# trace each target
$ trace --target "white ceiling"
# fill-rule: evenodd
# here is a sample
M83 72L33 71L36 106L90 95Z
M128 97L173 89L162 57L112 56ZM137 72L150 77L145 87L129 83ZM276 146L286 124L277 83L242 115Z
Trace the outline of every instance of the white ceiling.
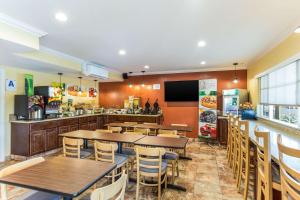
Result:
M197 70L203 68L212 68L229 67L233 61L248 63L292 32L295 27L300 24L300 0L228 0L224 1L214 0L99 0L0 0L0 12L49 33L40 40L43 46L86 60L96 62L123 72L131 71L136 72L142 71L145 64L150 66L149 72L188 70ZM66 13L69 19L65 24L55 20L54 15L59 11ZM200 48L196 45L199 40L207 41L207 46ZM125 49L128 53L124 56L118 55L118 49ZM208 63L204 66L199 65L202 60Z

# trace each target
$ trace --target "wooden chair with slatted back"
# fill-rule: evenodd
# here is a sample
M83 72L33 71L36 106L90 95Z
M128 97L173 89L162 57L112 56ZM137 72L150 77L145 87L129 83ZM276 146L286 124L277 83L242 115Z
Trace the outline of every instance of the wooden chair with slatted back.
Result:
M231 114L229 114L228 119L228 131L227 146L227 158L229 163L230 159L230 155L232 146L230 145L232 144L231 141L231 137L232 139L231 134L232 136L231 131L231 129L233 125L233 115Z
M108 200L113 199L120 200L124 200L125 194L126 185L128 177L128 176L125 172L125 170L123 170L122 176L115 182L109 185L97 189L92 192L90 200Z
M188 127L188 124L171 124L171 126L184 127ZM187 135L186 131L178 131L178 133L177 134L181 136L186 137L186 133Z
M150 133L149 131L148 135L156 136L157 134L157 133L156 129L150 129ZM158 125L158 123L155 123L145 122L142 124L149 125Z
M81 158L85 158L87 157L92 154L89 152L81 151L81 147L83 144L83 140L81 139L77 139L64 137L63 140L63 153L64 157L71 157L80 159Z
M112 133L113 131L112 130L102 129L96 129L96 131L94 132L101 133Z
M235 149L236 147L236 143L235 145L236 140L236 136L238 132L238 117L236 116L234 116L232 124L231 133L230 132L231 136L231 146L230 159L229 166L232 168L234 168L235 155L236 149Z
M240 139L240 159L239 157L240 162L238 168L237 185L239 192L241 188L241 182L244 181L244 192L243 194L244 200L246 200L248 195L249 184L250 166L250 147L249 128L249 121L245 120L238 120L238 124Z
M158 200L162 199L161 198L161 184L165 183L165 189L167 186L167 162L166 162L162 160L162 156L164 155L164 151L162 149L156 148L136 147L137 163L137 181L136 196L136 200L140 199L139 198L139 193L140 185L156 187L158 188ZM148 183L144 180L147 178L155 178L158 180L157 183Z
M282 136L278 134L277 141L279 152L280 173L281 181L281 188L282 200L299 200L300 198L300 170L291 164L293 163L288 163L286 157L288 156L290 160L291 158L296 160L294 164L299 167L300 159L300 149L296 149L288 147L282 144Z
M163 159L166 159L168 162L168 166L171 168L172 172L172 178L171 180L173 184L175 180L175 168L177 173L176 177L177 176L178 178L179 174L179 155L172 149L167 149L165 155L164 153ZM169 134L159 134L158 137L163 137L176 138L180 138L180 136L179 135Z
M110 130L114 133L121 133L122 131L122 127L114 127L108 126L108 130Z
M134 132L139 132L144 135L148 135L150 133L150 129L142 128L135 127L134 130Z
M18 194L17 189L17 187L16 187L8 192L7 184L5 184L1 183L0 186L1 190L0 197L1 200L15 199L35 199L39 198L50 199L60 199L60 197L59 196L44 192L40 192L34 191L32 190L25 193L20 196L16 197L16 194ZM25 161L14 164L0 170L0 178L4 177L25 169L29 167L31 167L40 163L44 162L46 160L42 157L39 157L31 159Z
M264 195L264 199L267 200L272 200L273 198L273 188L279 191L281 191L280 177L279 173L275 173L278 171L276 169L272 170L271 155L270 136L269 138L270 132L263 131L259 131L257 127L256 127L254 132L256 137L257 145L256 144L257 150L257 200L261 200L262 198L262 192ZM262 143L263 145L260 144Z
M234 148L233 165L233 170L234 178L235 178L239 175L239 171L241 162L241 140L242 135L243 121L240 121L239 118L235 118L236 121L234 121L235 124L234 129L235 133L233 134L235 135L234 140Z
M115 173L120 169L125 168L125 169L128 175L128 158L126 155L120 154L115 154L115 152L118 148L117 144L113 143L107 143L96 141L95 142L94 146L95 152L95 160L97 161L108 162L116 164L118 166L112 171L112 175L111 176L109 175L105 177L112 178L112 182L114 182L116 176L118 176L122 174L120 173Z
M158 135L159 133L160 135L163 134L172 135L170 134L177 135L177 130L167 130L159 129L158 131Z
M126 127L126 132L134 131L134 128L132 127ZM123 122L125 124L129 124L136 125L139 123L137 122Z

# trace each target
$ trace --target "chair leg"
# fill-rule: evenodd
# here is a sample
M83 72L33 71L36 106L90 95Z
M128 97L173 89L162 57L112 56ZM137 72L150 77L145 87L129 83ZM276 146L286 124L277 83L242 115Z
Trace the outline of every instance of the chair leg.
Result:
M136 185L137 183L136 190L136 200L140 199L139 198L139 191L140 177L138 173L137 174L137 180Z
M245 182L244 186L245 184L244 193L244 200L247 200L248 193L249 181L249 163L247 164L246 162L245 174L246 172L245 177Z
M113 170L112 173L112 184L115 180L115 170Z
M171 180L173 185L175 178L175 161L172 161L171 166L172 164L172 179Z
M261 200L261 196L262 192L261 189L262 191L262 185L260 176L258 176L257 185L257 198L255 199L260 200Z
M158 179L158 200L162 199L161 198L161 176L159 176Z
M179 160L176 160L176 167L177 173L177 177L179 177Z
M242 165L243 167L242 161L240 161L240 165L238 167L238 173L236 185L238 189L239 192L240 190L240 185L242 173Z
M167 173L165 173L165 189L167 189L167 181L168 177L167 179Z

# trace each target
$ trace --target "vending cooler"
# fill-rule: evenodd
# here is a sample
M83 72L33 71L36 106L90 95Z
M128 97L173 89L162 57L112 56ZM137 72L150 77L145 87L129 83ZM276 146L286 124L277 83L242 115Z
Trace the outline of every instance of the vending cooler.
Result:
M244 103L248 101L248 91L245 89L231 89L227 90L223 90L222 94L223 96L223 115L233 114L234 115L238 115L239 113L239 105Z

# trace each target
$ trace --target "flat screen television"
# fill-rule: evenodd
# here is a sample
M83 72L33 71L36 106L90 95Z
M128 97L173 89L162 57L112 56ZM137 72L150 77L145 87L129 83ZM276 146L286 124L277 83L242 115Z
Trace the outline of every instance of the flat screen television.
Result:
M189 80L187 81L168 81L164 82L165 96L165 101L168 102L191 101L198 101L199 97L198 98L199 88L199 84L198 80Z

